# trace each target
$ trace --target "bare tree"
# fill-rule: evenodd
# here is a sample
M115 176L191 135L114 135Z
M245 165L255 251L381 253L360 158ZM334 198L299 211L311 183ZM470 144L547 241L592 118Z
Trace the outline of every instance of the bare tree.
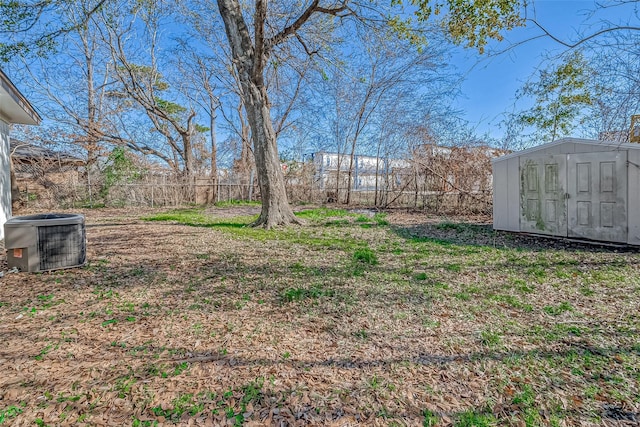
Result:
M132 99L135 105L139 106L150 121L154 129L163 137L165 142L171 149L172 158L166 155L162 149L139 144L134 140L129 144L134 150L147 154L152 154L164 160L177 171L181 170L186 177L192 177L194 170L194 162L193 141L198 132L195 121L197 111L191 106L183 106L176 102L164 98L164 94L170 86L161 72L157 55L159 48L159 34L162 16L165 11L154 4L134 4L131 11L112 11L102 14L104 30L101 34L104 42L109 49L114 65L114 72L120 87L110 92L111 97L120 99L125 103ZM140 48L138 45L130 46L132 39L138 38L138 44L142 35L134 29L141 23L144 24L145 31L142 43L146 44L147 57L139 58L143 63L131 58L127 50Z

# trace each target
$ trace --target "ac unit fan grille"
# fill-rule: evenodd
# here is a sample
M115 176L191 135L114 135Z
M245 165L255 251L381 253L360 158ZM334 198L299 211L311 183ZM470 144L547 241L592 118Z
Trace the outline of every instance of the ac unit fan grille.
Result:
M71 225L38 226L38 247L40 259L40 270L48 270L60 268L77 266L84 264L86 259L85 236L85 228L84 224L69 224Z

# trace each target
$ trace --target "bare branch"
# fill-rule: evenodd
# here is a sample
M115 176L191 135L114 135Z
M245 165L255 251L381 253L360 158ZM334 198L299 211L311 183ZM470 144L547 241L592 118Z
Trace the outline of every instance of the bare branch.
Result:
M621 31L640 31L640 27L630 26L617 26L603 29L581 39L574 43L564 41L550 33L547 29L534 19L530 18L527 20L531 22L537 27L543 31L544 35L550 38L556 42L568 48L573 49L586 42L607 33Z
M347 6L348 0L344 0L340 6L333 8L327 8L319 6L319 0L313 0L312 2L292 24L286 27L279 33L267 40L266 45L269 49L281 43L292 35L296 34L301 27L309 20L314 13L322 13L336 16L340 16L341 13L349 10Z

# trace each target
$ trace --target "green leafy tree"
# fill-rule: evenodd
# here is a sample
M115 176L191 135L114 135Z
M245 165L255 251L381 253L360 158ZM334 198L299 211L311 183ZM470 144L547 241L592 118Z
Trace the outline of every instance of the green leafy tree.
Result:
M526 83L518 97L532 97L535 103L533 107L517 115L517 120L521 125L534 127L537 132L537 136L548 142L567 135L575 128L577 120L588 106L592 105L594 98L589 82L592 72L580 51L574 51L559 65L540 71L537 81Z

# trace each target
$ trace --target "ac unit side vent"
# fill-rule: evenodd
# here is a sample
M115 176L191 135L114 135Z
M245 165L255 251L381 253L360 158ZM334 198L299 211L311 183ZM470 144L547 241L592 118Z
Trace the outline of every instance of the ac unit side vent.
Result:
M40 271L55 269L83 265L86 261L85 234L85 228L84 224L72 224L68 225L42 226L37 227L38 231L38 252L40 256Z

